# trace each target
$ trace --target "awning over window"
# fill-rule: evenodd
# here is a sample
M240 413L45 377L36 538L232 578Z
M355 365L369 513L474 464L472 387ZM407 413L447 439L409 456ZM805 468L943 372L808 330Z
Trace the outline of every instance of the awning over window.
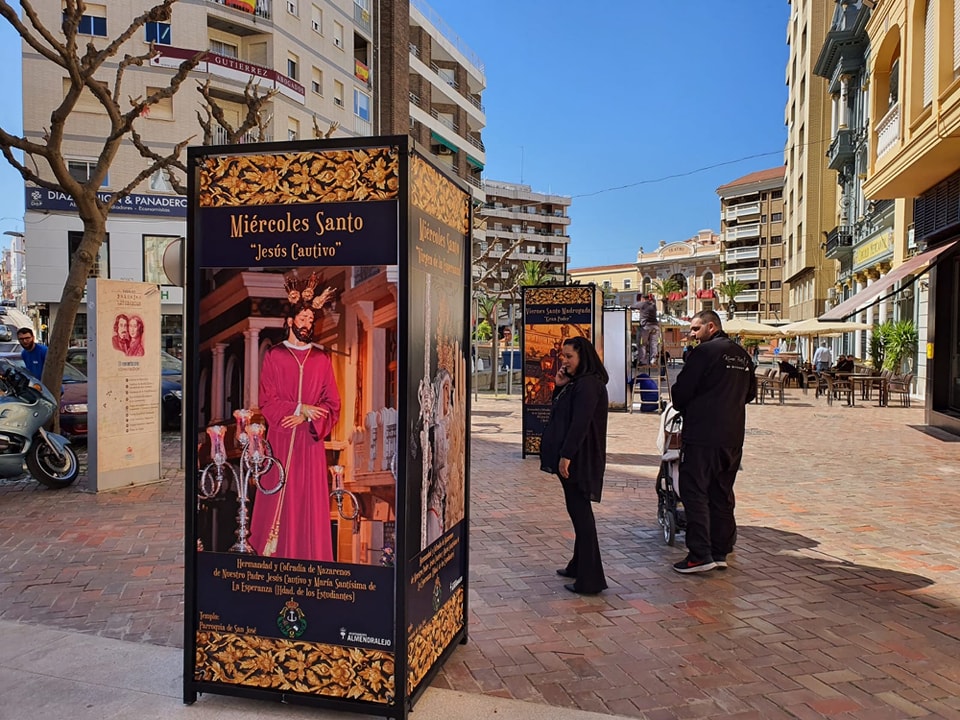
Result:
M475 167L480 170L484 170L484 164L479 161L471 156L472 155L467 154L466 158L468 163L469 163Z
M910 258L870 285L820 316L819 320L843 320L856 314L889 296L888 292L900 281L910 276L918 277L928 271L933 264L956 246L959 241L955 240Z
M454 152L459 152L459 148L453 143L452 143L436 133L436 132L431 131L431 137L432 141L446 147Z

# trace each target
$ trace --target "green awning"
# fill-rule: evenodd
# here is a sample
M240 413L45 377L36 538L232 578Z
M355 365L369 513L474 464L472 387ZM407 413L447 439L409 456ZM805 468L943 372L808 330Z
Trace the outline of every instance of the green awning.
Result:
M466 158L468 163L472 164L475 167L480 170L484 170L484 164L479 161L468 154L467 154Z
M431 131L431 140L441 145L446 147L454 152L459 152L459 148L454 144L439 135L435 132Z

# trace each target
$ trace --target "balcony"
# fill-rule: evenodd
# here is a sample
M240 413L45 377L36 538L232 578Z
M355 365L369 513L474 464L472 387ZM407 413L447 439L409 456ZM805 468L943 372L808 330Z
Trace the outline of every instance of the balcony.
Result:
M246 144L264 142L270 142L274 139L271 134L265 134L264 140L259 140L259 132L247 132L237 140L236 144ZM219 126L212 127L212 143L215 145L223 145L232 144L229 139L229 135L225 129Z
M854 135L854 131L848 128L839 128L832 141L827 153L829 167L834 170L840 170L845 164L853 162L855 158Z
M371 17L369 11L360 5L356 3L354 5L354 21L356 25L364 30L368 33L371 33Z
M879 160L897 147L900 138L900 121L901 117L900 108L900 104L896 103L879 122L876 127L877 145L877 160Z
M271 0L257 0L255 11L252 13L246 8L229 0L206 0L210 3L232 8L238 12L267 20L271 20Z
M732 248L725 249L724 258L726 263L735 263L750 260L760 259L760 250L759 246L752 246L754 247Z
M734 300L737 303L744 303L759 302L760 296L760 290L747 290L735 296Z
M760 278L760 272L758 268L752 268L754 269L734 270L728 270L724 273L726 278L736 280L743 282L758 281Z
M825 255L828 259L835 259L840 260L849 257L852 251L853 237L853 227L844 225L836 227L828 233L826 242Z
M736 221L743 218L760 214L760 202L751 202L729 207L725 210L724 218L727 222Z
M725 232L725 241L730 242L741 239L748 238L759 237L760 233L760 223L754 223L748 225L729 228Z

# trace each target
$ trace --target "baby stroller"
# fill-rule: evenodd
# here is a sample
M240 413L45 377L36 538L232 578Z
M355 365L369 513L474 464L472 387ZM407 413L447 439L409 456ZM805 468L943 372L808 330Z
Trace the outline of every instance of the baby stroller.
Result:
M658 439L658 448L661 454L661 461L656 482L656 487L658 502L658 521L662 528L664 541L668 545L673 546L677 532L684 531L686 526L685 514L680 500L679 483L682 419L671 403L667 403L661 418L661 427Z

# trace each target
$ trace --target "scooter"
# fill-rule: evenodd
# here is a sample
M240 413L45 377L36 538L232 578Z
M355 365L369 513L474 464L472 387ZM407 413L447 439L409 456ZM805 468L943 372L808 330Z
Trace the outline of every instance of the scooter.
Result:
M77 479L79 472L79 461L67 438L46 430L45 426L52 419L59 403L46 387L5 360L0 360L0 477L7 478L19 477L27 472L40 483L50 488L59 489L69 486Z

